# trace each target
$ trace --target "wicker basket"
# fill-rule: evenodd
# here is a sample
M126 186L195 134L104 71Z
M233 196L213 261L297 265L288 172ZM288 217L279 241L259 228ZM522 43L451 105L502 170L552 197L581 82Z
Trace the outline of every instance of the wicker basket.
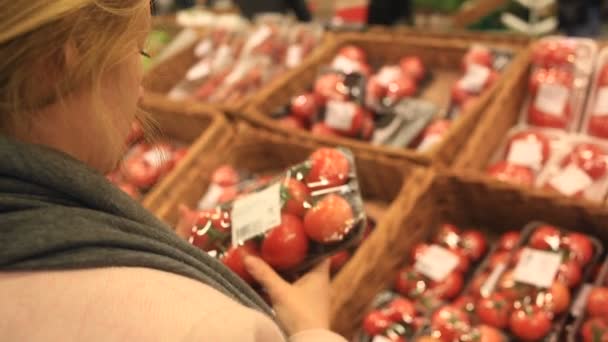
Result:
M428 165L435 161L447 165L451 164L461 147L465 142L502 83L510 79L512 74L525 67L525 61L519 54L503 74L501 80L485 93L455 121L451 129L440 144L426 153L419 153L412 150L375 146L366 142L343 138L313 136L308 131L286 128L271 118L269 114L288 103L293 96L309 90L322 67L328 64L340 47L346 44L355 44L366 51L372 65L397 62L400 57L406 54L418 54L433 70L442 70L435 74L446 82L433 82L441 87L431 87L425 97L446 105L452 84L460 73L460 62L472 41L456 39L433 39L402 37L398 38L391 34L353 33L344 33L314 58L289 73L280 81L265 89L256 97L246 111L245 117L254 124L268 129L304 139L310 139L325 143L337 144L349 147L355 150L384 154L389 156L407 159L423 165ZM517 47L512 48L518 52Z
M482 178L472 174L452 172L435 174L429 172L418 179L410 178L408 196L402 200L400 210L403 214L391 216L391 224L381 231L374 232L333 282L332 323L333 329L347 337L351 337L361 325L362 318L374 296L380 291L391 287L398 269L415 244L432 236L438 223L449 222L465 227L479 227L492 235L496 235L516 227L523 227L526 223L537 220L594 235L604 242L608 244L608 209L588 208L572 200L553 197L543 193L521 191L516 187L508 184Z
M144 207L154 211L172 191L172 185L182 172L196 163L199 157L209 155L216 145L226 139L231 128L221 113L210 107L196 103L170 103L161 98L151 95L146 95L142 104L143 109L147 111L160 129L160 138L164 137L191 144L188 153L169 175L165 177L146 194L143 200Z

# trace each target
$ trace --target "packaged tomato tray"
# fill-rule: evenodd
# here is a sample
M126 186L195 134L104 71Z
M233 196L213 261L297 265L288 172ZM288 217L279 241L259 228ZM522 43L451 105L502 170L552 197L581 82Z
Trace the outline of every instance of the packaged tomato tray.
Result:
M608 260L606 260L592 283L585 284L579 295L574 303L570 314L576 319L574 323L567 328L569 332L568 337L569 342L581 341L588 342L602 342L608 340Z
M435 312L433 318L437 318L438 322L430 321L436 332L435 336L446 342L463 341L462 336L466 336L473 326L480 325L502 332L507 339L518 341L560 341L564 325L568 319L572 299L576 297L583 283L591 274L603 250L601 243L594 238L575 232L571 232L541 223L531 223L522 232L522 243L518 244L508 261L494 262L491 256L478 274L489 274L479 291L473 284L469 288L468 295ZM500 252L500 245L496 251Z
M520 125L511 129L507 134L505 139L493 157L486 171L489 175L502 181L527 186L535 186L537 177L557 152L564 149L566 134L560 130L532 127L525 125Z
M608 136L608 48L604 48L600 51L595 68L595 73L588 100L582 127L582 132L594 136L606 139Z
M220 204L213 209L197 212L189 237L192 244L219 258L230 268L248 282L254 282L243 266L242 259L245 254L253 254L262 258L274 268L286 276L297 275L325 258L356 245L362 238L367 226L352 153L345 149L321 148L314 152L307 161L289 168L281 174L272 178L264 177L237 187L243 191L234 191L235 200ZM218 184L232 184L238 175L229 171L218 173L227 179L213 179Z
M597 50L597 45L593 40L577 38L553 37L546 37L537 42L533 48L532 64L533 64L528 87L529 95L522 109L520 122L535 126L560 129L570 131L577 131L583 111Z

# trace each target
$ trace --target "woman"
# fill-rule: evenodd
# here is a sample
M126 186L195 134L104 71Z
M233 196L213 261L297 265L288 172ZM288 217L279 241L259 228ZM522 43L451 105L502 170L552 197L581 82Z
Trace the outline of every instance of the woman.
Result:
M140 56L150 25L150 6L148 0L0 0L0 223L0 341L287 341L344 341L328 330L328 265L324 263L293 285L287 284L259 259L245 259L248 270L267 290L274 306L274 312L246 285L219 263L178 238L151 215L107 182L102 175L114 168L125 149L124 143L137 109L142 75Z

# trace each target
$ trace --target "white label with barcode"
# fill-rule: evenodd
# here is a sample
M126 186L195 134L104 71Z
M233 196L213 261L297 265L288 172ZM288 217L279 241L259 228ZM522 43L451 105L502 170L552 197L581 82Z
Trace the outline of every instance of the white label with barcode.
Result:
M467 91L467 92L477 94L483 89L487 82L491 72L490 69L484 66L476 64L472 64L467 67L466 75L461 79L460 83L461 87Z
M330 101L327 103L327 107L325 115L325 122L329 127L334 129L346 131L351 129L354 117L356 112L356 108L354 104L349 102L334 101Z
M169 160L170 156L170 152L165 149L157 148L153 148L147 152L142 156L145 162L154 168L158 168L162 166L163 163Z
M559 253L528 248L524 248L519 261L514 270L514 281L527 284L542 288L549 288L553 283L560 266L562 257Z
M414 266L416 271L435 281L442 281L456 268L459 262L459 257L446 249L437 245L430 245L425 251L417 260Z
M524 166L529 167L535 170L540 170L542 163L542 145L537 141L520 140L516 140L511 144L507 158L507 161L511 163Z
M341 71L347 74L354 72L357 72L361 70L359 63L350 59L340 55L340 56L335 57L332 63L331 67L336 70Z
M400 77L402 76L401 68L397 66L386 66L381 68L376 77L378 82L382 85L386 86L391 82L392 82L396 80Z
M204 59L199 62L189 69L186 75L186 79L189 81L193 81L204 78L205 77L209 75L211 71L211 64L209 60L208 59Z
M288 49L286 55L286 65L288 68L292 68L296 67L300 64L302 60L303 54L302 46L298 44L294 45L290 45Z
M272 30L267 26L262 26L250 36L245 45L244 50L245 53L248 53L262 43L268 38L272 35Z
M480 289L480 293L482 297L487 297L492 294L501 276L505 270L507 265L503 263L499 263L492 271Z
M554 189L567 196L572 196L583 190L584 190L593 184L593 180L582 170L577 166L573 164L570 164L556 176L551 179L549 183Z
M608 87L602 87L597 90L595 105L594 110L592 114L598 116L607 116L608 114Z
M232 220L232 245L236 246L279 225L281 221L280 182L258 192L250 194L245 197L239 199L234 202L231 214Z
M217 184L213 183L209 187L207 191L198 203L197 207L199 210L210 209L214 207L218 204L220 196L224 193L224 188Z
M205 56L211 52L213 47L213 43L211 39L205 39L195 46L195 55L200 58L204 57Z
M569 90L564 86L556 84L541 84L533 106L535 106L539 110L546 113L557 116L564 116L566 104L569 99Z

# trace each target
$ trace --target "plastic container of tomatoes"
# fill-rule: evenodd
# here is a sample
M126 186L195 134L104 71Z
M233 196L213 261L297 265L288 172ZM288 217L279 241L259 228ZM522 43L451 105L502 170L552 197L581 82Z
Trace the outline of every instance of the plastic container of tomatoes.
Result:
M362 328L357 334L353 341L356 342L380 342L384 341L399 342L404 342L416 337L421 330L428 324L428 308L423 307L411 300L391 291L384 291L376 296L372 304L372 310L365 315Z
M603 48L600 52L596 63L594 76L589 96L581 129L582 132L592 136L608 139L608 48Z
M524 228L521 242L507 263L501 261L491 272L478 293L474 291L469 301L462 299L463 303L456 303L451 306L453 311L469 305L469 310L461 310L469 313L466 323L484 324L503 331L505 335L514 340L531 341L559 341L565 324L568 319L570 305L580 290L583 283L591 274L595 265L603 253L602 244L595 238L578 233L564 230L542 223L531 223Z
M540 40L533 46L532 67L528 88L529 94L521 111L520 122L535 126L560 129L568 131L574 131L578 129L585 103L587 91L590 84L590 79L597 53L597 45L593 40L580 38L548 37Z
M608 144L602 140L580 135L573 135L564 140L566 144L554 155L538 178L537 187L556 191L566 196L585 199L596 202L603 202L608 191Z
M486 171L489 175L502 181L528 186L534 186L538 176L556 153L564 148L566 134L562 131L554 129L541 128L524 125L518 125L510 130L499 148L494 155Z
M257 179L257 184L242 186L234 200L219 205L213 209L202 212L191 229L189 240L192 244L217 257L246 281L253 283L253 279L244 269L242 260L245 255L252 254L260 257L285 276L298 275L323 259L355 245L361 240L367 225L353 157L351 151L340 148L319 148L305 161L288 169L271 179ZM227 172L228 179L235 176Z
M576 319L574 323L569 327L568 342L582 341L587 342L604 341L608 340L608 260L606 260L601 269L593 284L586 284L579 294L573 306L571 313Z

